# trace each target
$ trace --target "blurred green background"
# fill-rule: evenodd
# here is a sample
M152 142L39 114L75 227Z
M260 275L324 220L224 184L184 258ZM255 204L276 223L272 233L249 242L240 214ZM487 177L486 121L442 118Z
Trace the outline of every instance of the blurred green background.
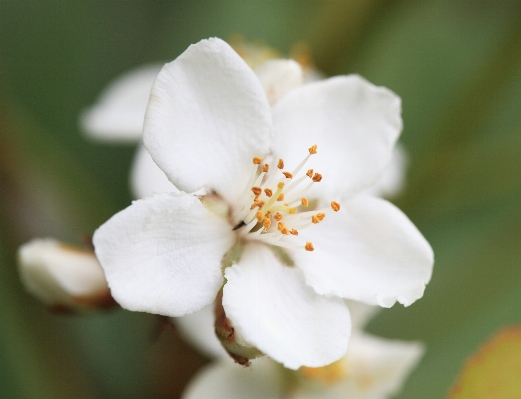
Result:
M102 89L118 74L145 63L172 60L190 44L213 35L226 39L237 33L252 41L259 40L287 54L297 41L309 43L316 66L328 74L360 73L375 84L387 86L403 97L404 130L401 140L410 156L407 190L395 202L409 215L433 246L436 258L434 274L423 298L408 309L398 306L382 312L369 326L369 331L386 337L424 341L429 349L417 370L411 376L398 398L444 398L468 356L499 328L521 322L521 2L511 1L254 1L0 1L0 396L8 398L177 398L188 378L205 360L181 342L170 328L154 340L158 322L153 316L122 311L86 317L53 315L25 292L18 281L15 260L17 246L34 237L51 236L77 244L110 216L129 204L128 171L135 146L114 146L87 141L78 128L78 112L93 103Z

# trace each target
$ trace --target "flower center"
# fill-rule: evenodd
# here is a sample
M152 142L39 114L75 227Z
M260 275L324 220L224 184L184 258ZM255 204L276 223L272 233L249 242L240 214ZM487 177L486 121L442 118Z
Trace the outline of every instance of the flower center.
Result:
M337 383L347 377L348 375L347 365L345 363L343 358L324 367L314 368L303 366L298 371L304 378L318 382L324 386L329 387Z
M322 175L310 169L301 176L297 177L310 157L317 153L317 146L314 145L308 149L309 153L292 172L284 171L284 159L279 159L276 167L270 173L270 167L267 163L262 164L263 159L259 157L254 157L252 173L245 189L239 199L237 209L231 217L239 234L251 239L261 240L271 245L290 248L303 248L308 251L314 251L313 243L307 242L303 245L292 239L292 243L287 239L292 236L298 236L299 231L313 224L318 224L323 220L330 209L310 210L310 202L305 196L306 192L315 184L322 180ZM336 212L340 209L340 204L332 200L331 205L332 210Z

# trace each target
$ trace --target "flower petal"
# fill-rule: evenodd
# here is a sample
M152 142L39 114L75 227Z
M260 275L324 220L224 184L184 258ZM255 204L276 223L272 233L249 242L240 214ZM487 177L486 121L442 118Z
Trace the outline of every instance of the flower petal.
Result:
M182 399L259 399L278 399L282 397L282 375L276 363L266 358L252 360L252 366L247 368L238 366L230 361L222 361L211 364L202 369L189 384L182 396Z
M172 192L178 193L179 191L168 179L165 174L155 163L146 149L141 144L136 151L131 169L130 178L130 184L132 192L135 198L143 198L157 193Z
M274 151L276 156L283 158L290 169L296 166L308 154L307 149L315 143L318 147L318 153L309 160L306 168L312 168L324 176L320 186L320 198L332 196L349 196L376 181L390 161L394 145L402 129L400 98L386 88L376 87L357 75L336 77L305 85L291 91L273 107L273 120L275 131Z
M431 276L433 263L433 253L429 244L409 219L397 208L387 201L369 196L359 195L342 204L340 212L329 215L319 224L309 228L309 233L315 249L313 252L297 251L292 252L296 265L302 269L306 277L306 282L314 288L317 293L324 295L334 295L385 307L391 307L396 301L408 306L423 295L423 291Z
M365 328L366 324L381 310L381 307L366 304L362 302L351 300L345 300L350 312L352 325L352 331L358 330L359 331Z
M250 176L253 157L266 155L271 137L271 111L263 90L255 74L230 46L220 39L212 38L191 46L180 56L162 69L154 85L145 119L144 142L153 159L179 189L188 192L194 192L202 188L213 189L230 202L236 200Z
M363 190L365 194L369 194L380 197L389 198L393 198L397 196L402 192L405 185L405 177L408 160L406 152L403 146L397 143L394 149L392 157L384 172L376 182L376 183Z
M224 255L233 244L234 236L229 225L206 209L196 197L184 193L180 194L162 194L136 201L126 209L118 213L97 229L93 237L96 254L105 272L114 299L124 308L135 311L142 311L170 316L180 316L199 310L213 301L223 281L221 269L221 261Z
M254 70L267 96L270 105L274 104L288 92L293 89L303 84L303 71L299 64L295 60L279 59L267 61L260 65Z
M346 352L351 327L348 307L336 298L321 297L305 284L303 276L298 269L282 265L268 247L260 244L247 244L238 264L226 269L225 276L227 281L223 290L223 305L227 316L232 322L235 329L247 342L288 368L295 369L303 365L314 367L323 366L341 358Z
M356 399L383 398L389 397L397 393L410 373L419 361L424 352L424 346L418 342L409 342L384 339L365 334L353 334L347 359L353 375L337 387L337 391L342 392L342 396Z
M229 357L215 333L215 315L214 310L215 304L213 303L194 313L179 317L171 318L177 327L180 334L191 344L201 352L209 357Z
M116 79L102 92L97 101L93 106L83 111L80 117L80 125L89 137L96 140L118 142L134 142L139 140L142 136L144 117L152 85L161 68L161 65L147 65L126 73Z

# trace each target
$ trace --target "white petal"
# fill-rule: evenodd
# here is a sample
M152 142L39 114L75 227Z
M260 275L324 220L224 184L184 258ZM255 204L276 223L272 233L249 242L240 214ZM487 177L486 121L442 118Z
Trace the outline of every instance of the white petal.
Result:
M240 366L229 361L222 361L213 363L201 370L189 384L182 396L182 399L280 399L282 396L282 375L277 365L272 361L266 358L253 360L251 366L247 368Z
M318 147L318 153L309 160L305 168L311 168L323 175L323 180L315 187L320 190L320 198L333 196L346 197L375 182L391 159L393 147L402 129L400 98L386 88L376 87L357 75L336 77L305 85L291 91L273 107L273 120L275 131L275 140L274 151L276 156L283 158L289 170L296 166L308 153L307 149L316 143Z
M302 274L298 269L282 265L268 247L260 244L247 244L239 264L226 269L225 276L227 282L224 287L223 296L223 305L228 318L232 321L234 327L247 342L288 368L295 369L301 366L320 367L339 359L345 354L351 327L348 309L344 303L335 298L327 298L317 295L310 287L306 286Z
M213 303L196 312L180 317L172 318L182 336L191 344L208 357L229 357L215 333L214 321L215 323L214 303Z
M160 194L136 201L129 207L115 215L94 232L93 240L98 258L105 272L114 299L123 307L130 310L154 313L170 316L180 316L199 310L213 301L223 281L221 269L221 259L234 242L234 236L229 225L206 209L196 197L186 194Z
M261 85L253 72L231 47L222 40L213 38L192 45L180 56L162 69L154 85L145 119L144 142L153 159L179 189L188 192L194 192L202 188L214 189L230 203L236 200L248 180L254 156L263 156L267 153L271 136L271 111Z
M157 193L170 192L178 193L179 191L168 179L164 173L155 163L146 149L141 144L137 149L131 169L130 178L130 184L134 198L143 198Z
M433 253L429 244L413 224L402 212L389 202L375 197L359 195L342 204L341 210L336 213L330 212L323 222L302 231L313 235L309 239L316 249L312 252L293 251L295 262L304 272L307 281L319 294L339 296L389 308L397 301L407 306L422 296L426 285L431 277L433 262Z
M366 324L381 310L381 307L370 305L360 302L352 300L345 300L350 312L353 331L359 331L365 328Z
M35 239L21 246L18 252L18 260L20 277L26 289L45 304L52 305L65 305L75 307L76 303L75 298L81 298L94 297L108 291L107 283L102 269L93 252L69 246L52 239Z
M409 342L383 339L366 334L352 335L347 357L349 368L353 374L335 390L344 394L338 398L348 397L358 399L387 398L397 393L410 373L419 361L424 352L423 344L416 342Z
M387 198L393 198L399 195L403 190L405 183L405 177L408 160L406 152L403 146L397 143L393 152L392 159L376 183L364 190L364 193Z
M93 106L83 111L80 117L81 128L93 139L104 141L123 142L131 142L138 141L142 136L144 117L152 85L162 65L147 65L126 73L114 81L102 92L97 101Z
M293 60L278 59L267 61L255 68L255 72L267 96L270 105L274 104L288 92L293 89L303 84L303 71L299 64Z

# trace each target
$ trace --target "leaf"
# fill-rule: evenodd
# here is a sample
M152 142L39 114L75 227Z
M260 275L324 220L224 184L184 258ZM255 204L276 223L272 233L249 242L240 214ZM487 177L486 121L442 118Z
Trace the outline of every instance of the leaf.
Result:
M496 334L492 339L484 343L479 349L467 362L458 378L457 382L448 397L450 399L486 399L491 398L512 399L521 398L521 326L504 329Z

